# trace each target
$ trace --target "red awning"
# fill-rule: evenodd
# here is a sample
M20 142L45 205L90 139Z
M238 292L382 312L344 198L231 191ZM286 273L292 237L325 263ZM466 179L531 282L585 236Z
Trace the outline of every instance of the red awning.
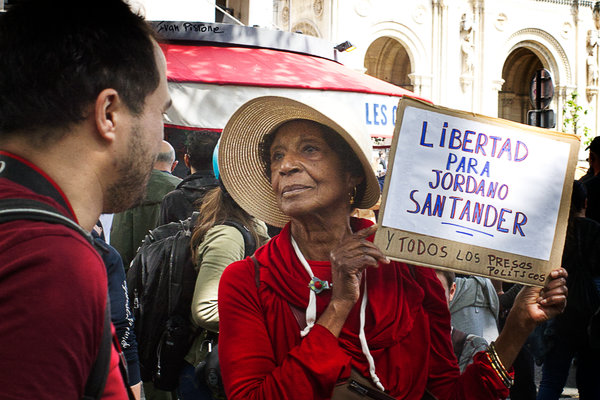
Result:
M373 77L363 74L334 61L314 56L283 51L259 48L169 44L160 44L167 59L168 81L204 83L220 85L231 85L342 91L387 95L418 97L412 92Z

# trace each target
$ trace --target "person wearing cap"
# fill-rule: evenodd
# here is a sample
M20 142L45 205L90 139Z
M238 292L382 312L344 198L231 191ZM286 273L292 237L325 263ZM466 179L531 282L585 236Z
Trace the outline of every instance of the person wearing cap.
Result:
M283 227L281 233L255 252L254 257L233 263L225 269L220 281L218 306L220 318L219 349L221 371L228 399L343 399L350 386L369 392L378 391L376 398L413 399L494 399L507 397L512 378L507 370L535 325L554 316L564 308L566 295L566 270L555 269L544 289L529 287L521 292L507 322L507 327L488 351L476 354L474 361L461 376L452 348L450 318L443 288L433 270L390 260L371 242L377 227L369 221L349 217L353 208L369 208L378 201L380 193L378 182L370 163L371 145L369 136L360 123L353 120L353 112L339 105L313 100L303 102L281 97L268 96L254 99L240 107L228 121L221 136L219 159L223 184L237 203L249 213L269 224ZM367 381L359 385L347 381L351 375L356 382Z
M588 195L587 196L587 202L586 217L594 220L600 223L600 143L600 137L595 137L586 149L589 150L588 158L589 166L588 172L579 180L585 184Z

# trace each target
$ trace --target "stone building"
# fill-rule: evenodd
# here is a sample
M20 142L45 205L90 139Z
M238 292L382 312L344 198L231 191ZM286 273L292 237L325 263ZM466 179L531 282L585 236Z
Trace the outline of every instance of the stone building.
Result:
M550 72L555 88L549 108L555 110L556 130L573 131L573 124L563 127L566 118L570 116L567 102L577 93L576 104L582 107L576 133L584 135L584 128L589 129L588 136L596 136L600 123L598 88L600 74L598 52L600 33L600 2L567 0L253 0L129 0L134 6L141 7L149 20L187 20L241 24L302 33L327 40L334 44L350 40L356 49L341 56L340 61L352 68L408 89L440 105L526 123L528 110L533 108L530 102L531 80L536 70L544 68ZM593 12L597 2L598 13ZM567 107L567 117L562 115Z
M531 81L536 69L545 68L551 73L555 89L549 108L555 110L556 130L573 131L573 123L563 129L563 111L574 92L578 94L576 101L582 108L577 133L581 135L587 126L590 136L595 136L600 122L598 102L600 15L593 12L595 1L559 0L415 0L208 0L197 2L182 0L170 1L168 10L159 11L160 0L136 0L144 5L149 19L183 19L192 17L206 22L223 21L235 23L215 7L227 12L243 24L303 33L337 43L349 41L357 48L339 59L347 66L408 89L441 105L526 123L528 110L533 108L530 102ZM204 8L195 15L190 12L189 3L202 4Z

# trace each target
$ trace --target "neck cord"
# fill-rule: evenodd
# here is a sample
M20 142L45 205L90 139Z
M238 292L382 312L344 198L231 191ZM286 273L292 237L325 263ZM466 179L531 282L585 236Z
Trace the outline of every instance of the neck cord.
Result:
M364 329L366 316L366 307L368 299L367 292L367 288L366 269L363 276L364 282L364 291L360 309L360 326L359 337L362 350L369 364L369 370L372 380L379 389L383 391L385 390L378 377L376 374L374 360L369 350ZM316 295L314 291L309 289L309 302L306 311L306 320L307 326L300 332L301 338L307 335L313 327L316 320ZM314 275L310 266L300 250L294 238L290 235L292 245L297 256L306 271L312 279Z
M316 320L316 295L313 290L309 289L309 302L306 311L306 320L307 326L300 332L301 338L307 335L313 327ZM290 235L292 245L298 258L305 269L311 278L315 276L314 275L310 266L301 252L294 238Z

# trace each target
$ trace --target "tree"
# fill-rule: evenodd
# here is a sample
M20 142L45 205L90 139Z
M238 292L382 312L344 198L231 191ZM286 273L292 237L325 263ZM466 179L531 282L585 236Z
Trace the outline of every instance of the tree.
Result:
M586 146L590 143L593 138L590 134L590 130L584 123L580 123L581 118L587 115L589 110L582 107L577 101L578 95L577 91L573 91L570 98L566 101L562 111L563 119L563 132L571 132L582 137L582 143ZM581 133L577 131L580 129Z

